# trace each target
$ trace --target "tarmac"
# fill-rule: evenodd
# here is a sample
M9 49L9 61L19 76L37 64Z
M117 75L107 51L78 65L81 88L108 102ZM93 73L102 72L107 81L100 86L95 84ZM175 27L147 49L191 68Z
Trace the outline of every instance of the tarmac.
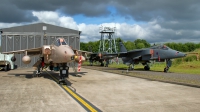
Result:
M154 111L163 112L175 111L178 112L200 112L200 89L198 88L187 86L174 84L155 81L133 77L120 75L112 73L105 72L83 68L81 70L78 74L74 74L72 69L69 70L70 74L67 80L67 85L61 85L57 83L58 77L58 73L48 71L44 71L41 77L32 77L33 69L29 68L24 69L20 68L8 72L0 71L0 112L56 112L81 112L92 111L115 112L156 112Z

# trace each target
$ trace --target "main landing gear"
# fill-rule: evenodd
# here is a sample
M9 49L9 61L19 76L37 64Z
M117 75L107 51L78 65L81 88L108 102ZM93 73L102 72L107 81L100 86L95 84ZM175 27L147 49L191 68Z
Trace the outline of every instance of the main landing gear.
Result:
M144 70L149 71L150 69L148 62L146 62L141 64L145 65L144 66Z
M128 68L128 70L134 70L134 68L132 64L130 64Z
M144 68L144 70L149 71L150 69L149 65L145 65Z
M128 64L127 73L129 71L134 70L134 68L132 64L130 64L129 66Z
M40 77L41 75L41 65L40 63L37 67L37 71L34 71L33 73L33 77Z
M109 61L109 59L106 59L105 62L106 62L105 67L108 67Z
M90 60L90 66L93 66L93 60Z
M100 61L101 65L100 63L100 66L104 66L104 65L103 61Z

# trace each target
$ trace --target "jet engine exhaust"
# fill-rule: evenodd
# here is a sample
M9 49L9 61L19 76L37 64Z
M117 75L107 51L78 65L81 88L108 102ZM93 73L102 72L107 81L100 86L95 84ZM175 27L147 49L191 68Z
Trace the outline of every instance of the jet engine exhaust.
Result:
M16 61L16 57L14 56L12 56L11 59L12 62L15 62Z

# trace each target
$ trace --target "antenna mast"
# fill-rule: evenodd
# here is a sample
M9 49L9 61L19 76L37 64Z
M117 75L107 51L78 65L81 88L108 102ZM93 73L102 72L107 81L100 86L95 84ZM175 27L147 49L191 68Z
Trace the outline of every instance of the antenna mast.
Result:
M116 27L110 28L112 27L105 27L101 26L100 29L101 36L99 48L99 52L115 53L117 52L116 47L115 37L115 33Z

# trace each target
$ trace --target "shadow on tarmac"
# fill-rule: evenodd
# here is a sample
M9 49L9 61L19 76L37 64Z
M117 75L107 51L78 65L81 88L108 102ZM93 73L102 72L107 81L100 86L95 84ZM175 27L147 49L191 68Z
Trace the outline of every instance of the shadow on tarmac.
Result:
M27 73L9 73L9 72L8 70L7 76L2 76L4 77L8 77L13 76L21 78L24 77L28 79L37 78L43 77L44 78L49 79L54 81L58 83L57 81L59 80L59 72L57 71L42 71L39 77L34 76L33 72L34 72L34 70L32 71L27 71L23 70L26 72L29 72ZM75 77L82 77L82 76L87 74L84 74L88 72L81 72L73 73L75 72L70 72L69 75ZM65 82L67 86L72 86L70 85L74 84L69 81L71 79L67 78L64 78L66 79ZM4 70L0 70L0 72L5 72ZM54 77L55 79L51 78ZM56 81L54 80L56 79ZM71 81L73 81L72 79Z

